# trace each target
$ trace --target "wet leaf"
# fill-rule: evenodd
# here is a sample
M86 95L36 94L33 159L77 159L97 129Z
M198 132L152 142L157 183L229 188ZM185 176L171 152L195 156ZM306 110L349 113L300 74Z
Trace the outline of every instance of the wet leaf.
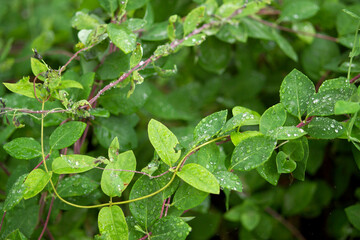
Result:
M95 190L99 186L98 182L95 181L88 177L82 175L76 174L78 175L71 176L64 179L60 181L58 185L57 190L60 196L65 197L72 197L85 195L89 194Z
M84 155L63 155L53 160L52 169L54 173L61 174L66 174L79 173L87 171L93 168L99 164L99 162L96 162L96 158L90 156Z
M187 210L195 207L201 204L206 198L209 194L208 192L201 191L186 183L184 183L180 185L180 187L176 190L173 202L175 207L181 210Z
M296 139L301 137L307 134L303 129L293 126L281 126L283 127L278 127L273 130L268 131L267 135L272 137L278 140L285 140Z
M284 21L298 21L309 18L315 15L319 10L320 9L317 3L311 0L294 0L292 1L286 2L286 4L284 4L284 7L281 12L279 20Z
M107 25L107 31L109 35L110 40L119 48L126 54L127 54L135 50L136 46L136 35L124 25L119 25L111 23Z
M171 216L167 216L160 219L153 225L151 239L158 240L185 240L190 232L192 228L179 217Z
M221 171L214 173L215 176L219 182L221 188L224 189L234 190L235 191L242 192L243 187L240 179L237 175L231 172L227 171Z
M283 126L286 120L286 116L287 116L284 106L280 103L269 108L265 111L261 117L260 122L260 132L266 135L270 135L269 132L279 127Z
M202 119L197 125L194 130L194 141L195 145L196 145L202 141L206 141L218 134L224 125L226 121L227 114L227 110L223 110L212 114Z
M290 173L294 171L296 167L296 162L290 159L288 159L289 157L288 155L281 151L277 154L276 161L277 169L278 173Z
M205 12L205 7L203 6L193 9L186 17L183 25L184 27L184 36L185 36L192 32L197 26L199 24L203 21Z
M12 209L15 206L23 199L26 189L24 182L28 174L24 174L20 176L12 186L9 191L6 197L2 210L4 211L8 211Z
M117 240L128 239L128 228L123 211L122 210L119 206L112 206L108 207L103 207L100 211L98 217L98 225L100 233L106 235L106 239Z
M26 188L24 195L24 199L28 199L35 196L43 190L48 183L52 175L52 172L46 172L43 170L38 168L30 172L25 181L24 184Z
M49 141L50 139L50 145L52 149L62 149L70 146L76 142L82 135L86 127L86 123L77 121L71 121L59 126L51 135Z
M3 146L7 153L13 157L19 159L26 159L26 160L41 156L41 154L42 156L40 143L38 143L35 139L26 137L20 137L22 138L17 138L7 143Z
M304 129L306 130L311 137L322 139L333 139L338 137L342 135L345 131L345 130L344 126L340 123L333 119L328 118L324 117L315 117Z

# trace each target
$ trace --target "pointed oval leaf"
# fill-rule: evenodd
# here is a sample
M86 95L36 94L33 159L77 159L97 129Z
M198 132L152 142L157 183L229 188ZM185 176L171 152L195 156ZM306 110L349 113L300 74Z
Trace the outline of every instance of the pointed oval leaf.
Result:
M272 31L275 42L277 43L280 48L285 54L286 55L294 61L296 62L298 61L298 57L296 52L295 51L292 46L286 38L284 38L281 34L276 31L278 30L273 29L273 31Z
M40 74L45 74L47 72L48 68L46 65L39 60L35 58L31 58L31 68L34 75L35 76L39 76L37 77L41 80L42 80L46 79Z
M120 49L126 54L127 54L133 51L136 47L136 35L124 25L119 25L111 23L107 25L107 31L109 35L110 40Z
M239 177L235 174L231 172L227 171L221 171L214 173L215 176L219 182L221 188L224 189L234 190L235 191L242 192L243 187Z
M16 83L3 83L7 89L15 93L26 96L31 98L35 98L33 85L34 84L29 82L29 77L24 77L21 79ZM40 92L37 88L36 90L37 96L41 95L40 94Z
M129 204L130 211L140 225L146 229L150 227L159 217L161 211L163 199L160 193L151 197L141 200L136 201ZM160 188L155 179L151 179L146 176L142 176L136 181L131 190L130 194L129 199L135 199L152 193L160 189Z
M208 140L218 134L224 125L226 121L227 115L227 110L221 110L223 111L216 112L202 119L195 128L194 131L194 139L195 145L204 140Z
M303 129L293 126L282 126L272 130L268 131L267 135L268 135L278 140L285 140L296 139L301 137L307 134Z
M17 138L7 143L3 146L7 153L11 156L18 159L30 159L41 156L42 155L41 150L41 146L39 142L32 138L22 137L21 138Z
M167 216L160 219L156 222L152 228L152 230L151 239L156 240L185 240L190 232L191 231L191 227L179 217L171 216Z
M270 157L276 145L276 140L266 136L260 135L248 138L247 138L240 142L235 148L232 155L231 160L231 165L230 169L233 169L243 171L247 171L255 168L265 163Z
M117 155L114 161L109 163L105 168L102 174L101 183L101 187L104 193L110 197L121 196L121 194L129 184L132 179L134 175L134 172L122 171L115 171L118 170L125 170L136 171L136 161L135 156L132 151L128 151Z
M153 119L151 119L148 126L148 131L149 139L151 143L160 157L167 165L172 166L179 158L181 154L181 150L177 150L175 149L179 142L175 135L163 124Z
M108 237L105 239L116 240L127 240L128 238L128 228L123 211L120 207L115 205L116 206L104 207L102 208L99 213L98 218L98 225L100 233L105 235Z
M225 126L222 128L221 133L225 133L239 127L246 125L258 125L260 121L260 118L258 114L254 114L247 112L243 112L245 113L240 113L234 116L226 122Z
M184 27L184 36L188 35L191 32L195 29L197 25L203 21L205 12L205 7L203 6L193 9L186 17L183 25Z
M201 165L193 163L191 163L184 165L184 167L180 170L182 171L177 172L177 176L178 176L187 183L196 188L202 191L215 194L219 194L220 190L219 182L217 181L216 177L203 167Z
M54 173L61 174L66 174L79 173L87 171L93 168L99 164L100 163L96 161L96 158L90 156L84 155L63 155L53 160L52 169Z
M52 149L62 149L70 146L76 142L82 135L87 125L83 122L76 121L72 121L64 124L55 129L55 130L51 135L49 141L50 139L50 145Z
M269 135L268 133L269 131L277 128L283 126L286 120L287 115L284 106L280 103L269 108L265 111L261 117L260 122L260 132L264 134Z
M333 139L338 137L342 135L345 131L345 130L344 126L340 123L333 119L328 118L324 117L315 117L305 128L309 135L315 138L324 139Z
M353 102L341 100L335 103L334 112L334 114L338 115L347 114L353 114L359 111L360 109L360 107L359 102Z
M288 112L300 119L303 114L307 108L311 97L315 94L315 89L314 85L310 79L305 75L296 69L294 69L286 76L281 85L280 90L280 101L284 106Z
M179 209L184 211L195 207L201 204L206 198L209 194L208 192L201 191L197 189L186 183L184 183L177 189L174 198L174 206Z
M117 137L115 137L111 143L108 150L108 155L109 159L112 163L113 160L114 162L117 157L119 153L119 149L120 147L119 142Z
M352 225L357 229L360 230L360 204L358 204L350 206L345 209L345 214L346 212L347 217Z
M276 159L276 154L274 151L273 153L268 161L267 161L262 165L261 165L257 168L256 169L257 171L260 175L262 177L271 184L275 186L277 185L280 175L277 170Z
M4 211L8 211L12 209L15 206L23 199L25 191L26 191L26 187L24 184L24 182L28 174L27 173L22 175L21 175L12 186L9 191L6 197L2 210Z
M281 12L279 20L284 21L298 21L309 18L313 16L318 12L320 8L316 2L311 0L292 0L294 1L289 1L284 4L284 7Z
M52 175L52 172L46 172L43 170L38 168L30 172L25 181L24 184L26 186L26 190L24 194L24 199L28 199L35 196L43 190L48 183Z
M263 134L257 131L247 131L245 132L232 132L230 136L231 138L232 143L236 146L241 142L246 139L251 137L258 136L262 136Z
M97 182L86 176L77 174L78 175L71 176L64 179L58 184L58 186L57 190L60 196L65 197L73 197L85 195L89 194L95 190L98 186L99 185Z

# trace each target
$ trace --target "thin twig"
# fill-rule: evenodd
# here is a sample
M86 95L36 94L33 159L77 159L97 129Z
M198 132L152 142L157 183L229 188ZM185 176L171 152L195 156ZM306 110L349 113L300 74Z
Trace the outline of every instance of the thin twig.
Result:
M4 164L2 163L4 162L0 162L0 168L3 169L3 170L7 176L10 176L11 174Z
M334 37L328 36L323 34L304 32L306 31L299 31L295 30L282 26L276 24L262 19L256 18L252 16L249 16L250 18L263 24L283 31L299 34L313 37L331 41L334 42L338 42L338 39Z
M45 222L44 225L43 229L38 239L39 240L41 240L44 233L47 228L48 223L50 218L51 213L53 204L54 202L54 198L55 200L54 196L53 196L50 204L48 214Z
M0 227L0 231L1 231L4 220L5 217L7 212L5 211L4 211L1 222Z
M360 78L360 74L356 75L358 76L353 77L350 81L350 83L354 83L356 80Z
M164 199L162 205L161 212L160 213L160 217L159 218L161 219L163 215L165 207L167 200L168 199Z
M271 208L270 207L266 207L268 208L265 208L265 211L282 224L290 231L293 236L300 240L306 240L305 238L297 228L288 221L285 219L278 213Z
M148 233L143 237L138 240L144 240L148 238L150 239L150 237L152 233L153 232L150 232Z
M68 61L66 64L61 67L59 71L59 75L61 75L61 74L65 69L72 61L73 60L82 52L87 50L93 47L94 46L96 45L94 44L93 44L89 46L81 49L74 54Z
M171 195L168 199L166 206L165 213L164 217L165 216L166 218L168 211L168 210L170 206Z

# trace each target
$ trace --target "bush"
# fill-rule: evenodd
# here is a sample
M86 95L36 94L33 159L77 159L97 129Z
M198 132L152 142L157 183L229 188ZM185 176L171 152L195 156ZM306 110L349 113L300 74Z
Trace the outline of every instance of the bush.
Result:
M360 162L360 93L356 84L360 77L359 50L360 5L356 1L288 0L281 1L197 0L168 1L160 0L39 1L2 1L0 41L1 113L0 150L2 217L0 232L1 239L197 239L343 239L360 237L360 189L358 185Z

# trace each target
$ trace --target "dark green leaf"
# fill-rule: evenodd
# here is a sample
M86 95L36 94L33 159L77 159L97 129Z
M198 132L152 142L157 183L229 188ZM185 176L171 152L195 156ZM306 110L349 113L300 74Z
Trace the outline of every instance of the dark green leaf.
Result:
M8 235L5 239L8 240L26 240L29 239L25 237L24 234L21 233L19 229L18 229L14 231Z
M145 5L148 1L149 0L128 0L128 2L126 8L127 11L134 10L140 8Z
M39 143L34 139L33 138L21 137L22 138L17 138L7 143L3 146L7 153L13 157L19 159L30 159L41 156L42 155L41 151L41 147Z
M345 210L347 217L352 225L357 229L360 230L360 204L355 204L357 205L353 205L346 208Z
M24 174L20 176L12 186L9 191L6 197L2 210L4 211L8 211L12 209L15 206L23 199L26 189L24 182L28 174Z
M276 140L266 136L259 135L259 136L250 137L245 139L238 144L235 148L231 158L231 164L230 169L233 169L243 171L247 171L255 168L265 163L270 157L276 145Z
M289 113L301 119L301 117L307 108L311 97L315 94L315 89L314 85L309 78L299 71L295 69L287 75L284 79L281 85L280 90L280 102L282 103Z
M230 221L236 221L234 222L240 221L244 227L250 231L252 230L259 224L261 217L258 207L253 203L250 201L245 201L243 204L235 206L235 207L226 212L225 216L224 214L225 219L229 220Z
M168 21L164 21L164 22L152 24L151 28L142 35L141 38L142 40L151 41L159 41L168 39L167 31Z
M210 173L210 172L200 165L194 163L190 163L185 165L184 166L181 170L182 171L177 172L177 176L178 176L187 183L196 188L202 191L210 193L219 194L220 189L219 187L219 183L213 174Z
M88 177L82 175L76 174L78 175L71 176L64 179L60 181L58 185L57 190L60 196L65 197L72 197L85 195L89 194L95 190L98 186L99 184L93 180Z
M24 199L28 199L35 196L43 190L48 183L52 175L52 172L46 172L43 170L38 168L30 172L25 181L24 184L26 188L24 195Z
M308 205L311 201L313 197L317 187L316 183L312 182L304 182L292 185L285 195L283 210L284 214L289 216L298 214L302 212Z
M270 131L282 126L283 126L286 120L286 111L281 103L279 103L269 108L265 111L261 117L260 122L260 132L266 135L270 135L269 132Z
M194 133L194 139L195 145L202 141L206 141L218 134L224 125L226 121L227 114L227 110L223 110L212 114L204 118L199 122L195 128Z
M109 13L113 16L115 11L118 7L118 0L101 0L99 1L100 5L104 8L103 9Z
M273 185L276 186L278 182L280 175L277 170L276 161L276 153L274 152L271 156L269 160L267 161L262 165L257 168L256 169L259 174L267 181Z
M192 228L179 217L171 216L167 216L160 219L153 225L151 239L158 240L185 240L190 232Z
M287 154L291 160L295 161L297 166L296 167L295 171L292 173L295 178L304 181L306 168L309 155L309 148L308 141L306 137L301 137L301 138L293 140L291 140L287 143L281 148L283 152Z
M199 190L186 183L184 183L180 185L180 186L177 190L174 197L174 206L177 208L181 210L187 210L195 207L201 204L206 198L209 194L209 193L202 191Z
M148 130L149 139L151 143L162 160L165 163L171 167L179 158L181 154L181 150L177 150L175 149L179 142L175 135L164 125L153 119L149 121Z
M62 149L70 146L76 142L82 135L86 127L86 125L84 122L72 121L64 124L55 129L55 130L51 135L49 141L50 139L50 145L52 149Z
M117 51L113 53L112 53L108 56L106 58L104 62L99 68L97 72L98 75L101 80L110 80L118 78L121 74L129 70L130 68L130 60L131 54L125 54L121 51Z
M109 207L104 207L100 210L98 218L98 223L100 234L104 234L107 236L106 239L116 240L128 239L128 228L123 211L122 210L119 206L111 206Z
M278 173L290 173L294 171L297 165L296 166L296 162L291 159L288 159L288 155L281 151L277 154L276 161L277 169Z
M136 170L136 160L134 155L132 151L128 151L118 155L114 160L114 161L109 163L105 168L102 174L101 183L101 187L104 193L110 197L121 196L121 194L129 184L132 179L134 175L134 172L128 172ZM128 171L116 171L118 170L130 170Z
M296 52L295 52L293 48L287 40L274 29L273 30L272 34L273 32L274 39L275 41L283 52L290 58L296 62L298 61L298 57Z
M338 137L342 135L345 131L345 130L344 126L340 123L333 119L328 118L324 117L316 117L304 128L308 133L309 135L315 138L324 139L333 139Z

